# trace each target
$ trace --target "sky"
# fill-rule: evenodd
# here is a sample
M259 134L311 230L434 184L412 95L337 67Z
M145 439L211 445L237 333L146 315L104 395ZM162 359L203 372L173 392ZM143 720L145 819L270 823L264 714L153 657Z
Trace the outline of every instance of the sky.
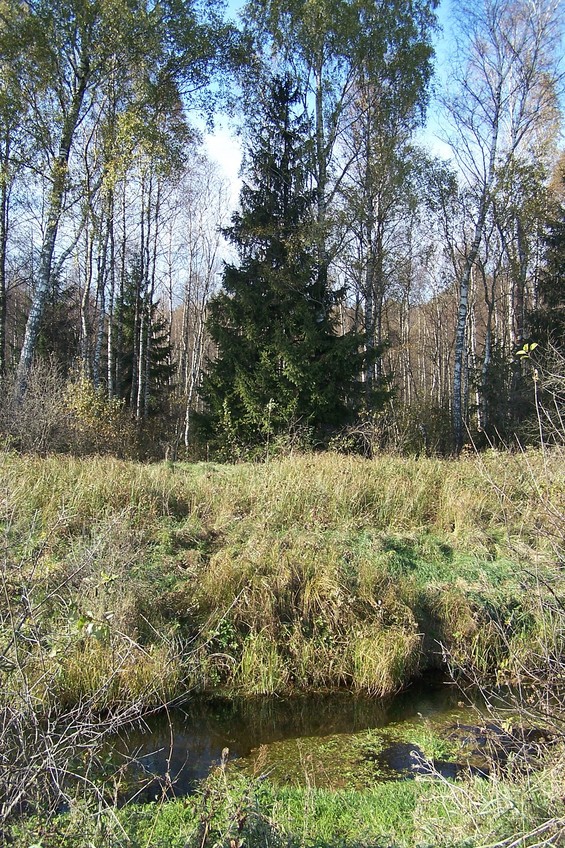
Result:
M241 183L239 173L242 157L241 139L237 137L231 128L227 118L216 118L214 132L205 132L204 137L204 142L207 154L212 161L217 163L221 174L230 184L232 205L235 209ZM238 10L243 7L245 0L227 0L227 17L237 21L238 15Z
M239 174L242 158L242 152L241 141L230 128L228 120L218 120L213 132L204 133L204 145L209 159L217 164L221 175L228 183L230 187L231 202L233 207L236 205L241 181Z

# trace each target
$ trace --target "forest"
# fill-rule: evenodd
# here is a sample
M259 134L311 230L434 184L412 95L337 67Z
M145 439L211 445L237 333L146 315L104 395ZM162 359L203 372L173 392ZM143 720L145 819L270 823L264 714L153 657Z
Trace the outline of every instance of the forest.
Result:
M218 0L199 2L123 0L5 0L0 9L0 375L4 385L0 426L8 446L42 452L112 453L131 458L212 457L231 460L322 446L371 456L377 450L450 455L465 447L539 443L534 400L554 378L563 349L564 168L562 145L562 8L553 0L490 0L452 5L449 56L438 65L433 49L439 26L436 0L390 0L379 5L360 0L249 0L234 23ZM230 210L230 188L206 153L202 136L218 117L229 117L243 144L242 186L237 210ZM449 158L436 157L424 131L430 114Z
M534 848L564 845L565 725L565 299L565 153L563 147L563 5L554 0L312 0L249 0L236 9L220 0L0 0L0 846L32 848ZM207 145L211 134L226 125L243 154L237 197Z

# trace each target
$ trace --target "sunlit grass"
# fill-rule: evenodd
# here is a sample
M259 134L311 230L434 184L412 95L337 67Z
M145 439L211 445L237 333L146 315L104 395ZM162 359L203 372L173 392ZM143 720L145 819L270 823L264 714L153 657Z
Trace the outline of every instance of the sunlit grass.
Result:
M458 783L430 780L382 782L364 790L328 790L311 787L275 787L267 782L250 781L241 777L230 778L219 771L211 775L197 795L184 799L140 805L129 805L118 811L107 811L98 814L77 802L71 812L44 823L31 817L14 825L11 830L16 845L41 844L42 848L73 848L82 844L98 848L112 848L126 844L132 848L198 848L202 845L245 845L272 848L310 846L325 848L421 848L425 846L456 848L506 844L510 833L519 844L560 844L565 823L560 804L561 767L548 767L537 774L502 780L473 778Z
M558 650L564 638L547 605L529 591L535 579L542 592L564 593L551 542L556 500L562 497L564 470L558 455L492 453L453 461L383 456L370 460L333 454L295 456L260 465L169 464L145 465L108 458L28 457L6 452L0 455L1 518L5 539L4 582L15 599L24 595L42 612L36 647L42 663L56 670L66 702L101 685L116 659L137 645L140 672L122 674L118 695L159 689L141 674L162 674L162 668L146 659L155 649L166 654L175 645L174 675L162 690L226 688L255 694L316 686L349 686L381 695L396 690L427 667L441 664L447 650L453 664L515 680L550 636ZM101 622L112 636L102 640ZM92 626L75 627L81 617ZM542 509L548 497L553 509Z

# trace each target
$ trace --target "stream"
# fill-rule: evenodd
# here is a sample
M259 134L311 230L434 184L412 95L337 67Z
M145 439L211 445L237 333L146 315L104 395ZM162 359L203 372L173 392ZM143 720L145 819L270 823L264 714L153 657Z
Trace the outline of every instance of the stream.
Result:
M219 764L225 748L228 767L257 777L266 776L278 785L308 785L330 788L367 786L373 781L407 778L430 770L422 759L433 760L436 769L449 778L456 775L455 742L458 727L475 728L481 713L461 703L461 693L456 687L437 680L416 683L398 696L385 699L371 698L347 692L322 693L284 697L243 698L234 700L214 699L195 699L167 714L161 713L122 733L112 743L113 755L132 758L127 770L127 795L144 801L151 800L160 794L164 776L168 774L172 785L171 795L182 796L194 791L198 782Z

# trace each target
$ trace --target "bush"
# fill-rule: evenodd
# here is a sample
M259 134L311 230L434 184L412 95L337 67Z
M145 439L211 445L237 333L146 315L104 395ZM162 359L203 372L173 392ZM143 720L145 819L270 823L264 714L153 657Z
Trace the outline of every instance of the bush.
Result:
M0 432L7 445L25 453L45 454L67 450L71 434L70 414L66 406L66 382L59 368L53 363L39 361L34 366L30 373L25 394L18 399L15 389L15 379L4 378L2 397L0 401Z
M132 422L120 400L107 398L103 389L96 389L88 378L80 374L65 378L57 365L52 362L37 361L31 371L24 396L17 398L14 380L6 379L3 386L4 391L0 406L0 433L6 445L21 452L43 455L50 453L70 453L76 455L111 454L120 457L133 457L136 453L136 433Z
M95 388L91 381L81 374L66 384L64 394L64 410L69 418L72 441L71 449L73 453L81 455L88 454L111 454L120 458L131 457L135 454L135 431L130 417L127 412L123 401L116 398L109 399L102 388Z

